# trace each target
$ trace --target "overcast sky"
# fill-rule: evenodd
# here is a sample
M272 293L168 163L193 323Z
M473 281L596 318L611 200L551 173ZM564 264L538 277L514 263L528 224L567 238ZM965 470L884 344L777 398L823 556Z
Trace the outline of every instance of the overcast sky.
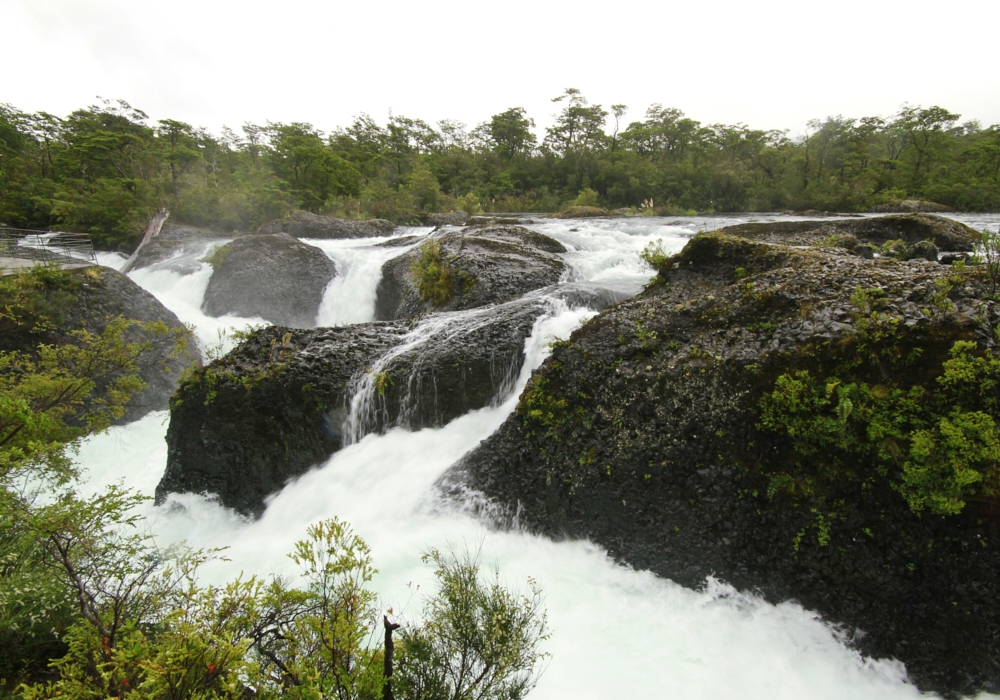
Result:
M216 131L224 124L236 128L245 121L307 121L326 131L351 122L353 115L366 111L383 124L389 112L432 121L451 117L472 126L511 106L523 106L542 128L558 108L549 101L567 87L578 87L593 103L629 105L626 121L640 118L651 102L676 107L702 122L744 123L757 128L780 128L799 135L809 119L841 114L845 116L892 115L902 103L942 106L987 125L1000 122L1000 1L956 0L932 3L920 0L756 1L739 0L576 2L569 0L413 1L189 0L0 0L6 67L0 75L0 99L26 111L44 110L61 115L95 102L96 96L124 99L156 119L171 117Z

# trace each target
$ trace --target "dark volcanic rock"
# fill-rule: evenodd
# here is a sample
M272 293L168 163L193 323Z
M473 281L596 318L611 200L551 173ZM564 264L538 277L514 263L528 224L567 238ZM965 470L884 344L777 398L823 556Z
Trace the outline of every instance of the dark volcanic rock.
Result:
M85 330L97 334L104 330L108 321L119 316L140 322L162 322L170 329L184 329L183 325L175 314L162 305L158 300L127 277L109 268L95 266L68 271L71 286L56 304L59 308L59 324L43 333L25 332L6 332L0 336L0 351L30 351L40 344L56 344L73 343L70 331ZM187 341L187 348L172 358L173 342L155 339L153 335L133 326L124 334L127 342L146 342L154 339L153 347L141 356L139 362L139 376L147 386L135 394L127 405L125 415L115 424L124 424L138 419L152 411L165 409L183 371L192 363L200 363L201 355L188 331L182 334ZM105 387L115 375L97 382L99 390Z
M924 240L931 240L941 251L972 251L978 232L954 220L927 214L903 214L867 218L832 221L788 221L765 223L748 223L725 227L722 232L730 235L772 243L790 245L815 245L824 243L827 239L850 235L856 237L859 241L879 245L898 238L909 246Z
M256 230L256 234L267 234L286 233L299 238L334 239L346 239L388 236L397 228L392 222L379 219L363 221L347 220L313 214L305 211L296 211L284 219L265 224Z
M239 237L247 234L237 231L227 232L167 222L163 226L158 236L149 241L140 252L133 269L137 269L160 263L181 255L196 254L204 249L206 242ZM183 271L186 275L195 270Z
M180 387L171 404L167 469L156 491L159 503L171 492L206 492L218 495L223 504L247 515L263 512L265 497L339 449L351 437L400 425L414 429L441 425L473 409L481 408L509 394L523 359L523 347L537 317L548 308L540 295L489 308L435 315L416 326L404 323L376 323L302 331L274 327L261 330L231 353L201 370ZM351 414L351 400L357 393L364 397Z
M946 213L955 211L950 207L934 202L919 200L899 200L873 207L869 211L873 213Z
M444 226L465 226L469 224L471 218L463 211L453 211L446 213L437 213L431 214L426 217L426 224L439 227Z
M325 288L336 275L336 264L320 249L301 242L286 234L266 234L243 237L215 250L210 258L214 270L206 290L203 308L211 316L230 314L246 317L261 317L275 324L303 328L315 326L315 321Z
M879 477L875 465L858 463L852 468L872 479L816 471L823 455L797 462L788 436L760 429L760 401L783 372L839 366L857 346L861 325L875 308L880 322L896 328L901 357L911 357L910 365L866 366L876 384L887 370L902 386L931 385L954 340L975 340L983 352L995 348L1000 305L985 298L988 286L980 266L955 279L951 267L926 261L866 260L834 248L795 249L712 234L695 237L661 274L663 283L596 316L553 352L522 394L517 412L444 478L443 489L481 491L523 527L561 537L586 537L603 546L616 558L696 588L709 574L777 601L794 599L858 634L852 641L865 655L900 658L921 688L964 693L998 689L1000 653L1000 518L994 502L970 500L959 516L916 515L887 476ZM872 290L873 306L857 301L857 287ZM772 475L792 473L791 482Z
M382 277L377 289L376 318L382 320L409 318L430 310L445 311L474 308L504 301L558 282L567 267L558 254L566 251L565 247L555 239L519 226L472 226L459 232L450 232L436 238L455 276L451 299L436 307L429 301L422 300L414 283L411 268L414 257L420 255L419 249L390 260L383 266Z

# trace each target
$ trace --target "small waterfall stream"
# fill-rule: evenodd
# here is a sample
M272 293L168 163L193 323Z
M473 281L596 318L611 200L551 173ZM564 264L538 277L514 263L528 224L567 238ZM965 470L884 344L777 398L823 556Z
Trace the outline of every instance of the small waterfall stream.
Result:
M517 398L533 370L542 363L554 338L564 338L595 312L548 299L523 346L524 361L514 366L498 357L495 404L468 413L440 427L413 431L387 424L378 400L377 376L397 358L471 328L492 311L483 309L431 317L416 325L403 342L356 379L348 420L349 445L272 496L261 519L249 522L200 494L173 494L163 506L144 506L151 527L163 544L184 540L194 547L227 547L226 558L204 567L206 581L224 581L241 573L294 575L294 567L285 556L310 523L333 514L349 521L371 546L379 573L375 583L385 602L405 618L419 614L421 591L433 586L433 577L419 557L428 547L481 546L485 562L496 563L511 584L534 576L545 591L553 635L546 648L553 655L532 698L539 700L632 697L765 700L922 698L905 679L905 669L896 661L866 659L844 645L843 635L792 601L774 606L708 578L702 591L691 591L662 578L614 564L600 549L585 541L560 542L515 531L497 531L474 517L470 509L440 498L434 484L455 461L498 428L516 406ZM679 250L694 231L656 219L620 221L550 222L536 228L565 242L576 280L638 287L649 274L637 263L637 254L649 242L662 237L668 250ZM79 454L90 491L118 481L150 494L164 468L166 413L161 412L87 441ZM315 242L342 266L343 284L330 287L319 318L328 324L369 320L378 267L400 249L372 248L368 243ZM217 326L242 324L243 319L206 319L199 308L209 272L199 267L189 274L149 268L130 275L197 328L201 341L211 340ZM350 288L357 296L346 306L338 297Z

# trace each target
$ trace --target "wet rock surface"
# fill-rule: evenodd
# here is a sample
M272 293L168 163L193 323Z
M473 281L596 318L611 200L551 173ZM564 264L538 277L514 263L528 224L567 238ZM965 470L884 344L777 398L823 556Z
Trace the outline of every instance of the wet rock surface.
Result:
M467 412L490 404L509 393L523 360L523 347L537 317L548 309L548 301L537 295L499 306L431 316L418 325L403 322L375 323L301 331L277 327L263 328L229 354L199 371L179 389L171 403L167 468L157 490L158 503L175 491L216 494L223 505L252 516L263 512L265 497L341 448L351 438L401 425L414 429L443 425ZM356 394L364 394L352 419L351 399Z
M296 211L284 219L268 223L258 228L254 233L259 234L269 234L286 233L297 238L334 239L346 239L388 236L397 228L392 222L379 219L359 221L341 219L314 214L304 211Z
M852 345L862 316L852 298L858 287L876 291L882 311L899 328L901 348L921 348L920 361L905 369L910 381L929 380L956 340L975 340L981 349L995 346L998 304L983 297L988 289L981 268L950 279L951 267L924 260L867 260L835 248L798 249L716 234L697 236L661 273L662 284L602 312L557 346L521 396L519 406L498 431L454 467L440 482L444 492L485 494L497 509L488 516L556 537L590 538L619 560L697 588L709 574L777 602L794 599L842 627L862 654L901 659L919 687L951 694L998 689L1000 666L1000 516L991 504L970 502L959 516L914 515L899 492L885 484L868 489L850 481L819 498L772 492L768 476L789 452L788 438L758 428L760 399L780 374L807 367ZM785 239L787 225L769 224L782 232L755 237Z
M426 224L439 227L444 226L465 226L469 224L470 220L470 216L464 211L453 211L446 213L437 213L431 214L426 217Z
M383 267L382 278L377 289L375 317L380 320L405 319L430 311L450 311L474 308L509 300L529 292L558 282L567 267L559 255L567 250L563 245L551 237L514 225L486 225L469 227L461 231L449 232L435 239L453 272L453 285L450 298L437 306L421 298L413 278L412 265L415 257L420 255L420 249L389 260Z
M726 227L722 231L727 234L770 243L799 246L809 246L823 243L828 239L850 235L862 242L880 246L887 242L898 239L909 246L925 240L932 241L941 251L972 251L977 233L967 226L953 220L929 214L901 214L877 217L849 219L834 221L786 221L770 223L749 223Z
M216 317L231 314L244 317L260 317L275 324L303 328L314 326L324 290L337 273L336 264L320 249L301 242L287 234L263 234L243 237L215 250L210 258L214 269L205 293L203 308L207 314Z

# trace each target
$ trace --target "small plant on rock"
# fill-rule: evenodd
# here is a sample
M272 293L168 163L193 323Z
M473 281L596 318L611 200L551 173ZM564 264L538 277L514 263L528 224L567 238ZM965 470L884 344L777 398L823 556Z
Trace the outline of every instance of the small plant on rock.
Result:
M431 301L436 308L452 298L455 279L455 275L450 265L444 255L440 245L435 239L430 239L421 246L411 265L411 271L419 294L424 301Z

